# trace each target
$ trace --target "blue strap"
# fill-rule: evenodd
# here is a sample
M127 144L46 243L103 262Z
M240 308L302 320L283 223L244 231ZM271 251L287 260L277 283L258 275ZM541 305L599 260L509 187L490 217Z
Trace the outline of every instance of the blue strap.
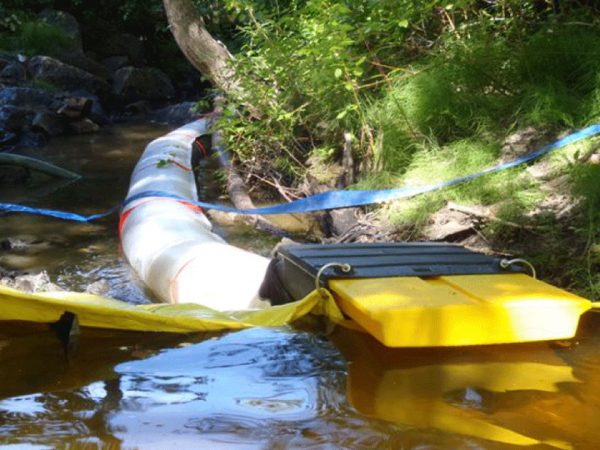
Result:
M109 216L120 209L120 205L116 206L105 212L86 216L74 213L41 208L35 208L22 205L6 203L0 203L0 211L9 213L12 212L52 217L64 220L79 222L88 222Z
M354 190L330 191L297 200L289 203L252 209L237 209L232 207L199 201L193 201L187 198L163 191L147 190L129 197L123 203L123 208L137 200L151 197L170 198L194 204L202 208L247 215L266 215L303 213L323 210L361 206L406 198L452 186L479 178L485 175L517 166L535 159L550 152L587 138L600 134L600 124L595 124L573 133L550 144L538 150L505 163L490 167L475 173L438 183L417 187L408 187L380 190ZM87 222L108 216L120 208L116 207L103 213L86 216L68 212L34 208L21 205L0 203L0 211L24 213L42 215L80 222Z

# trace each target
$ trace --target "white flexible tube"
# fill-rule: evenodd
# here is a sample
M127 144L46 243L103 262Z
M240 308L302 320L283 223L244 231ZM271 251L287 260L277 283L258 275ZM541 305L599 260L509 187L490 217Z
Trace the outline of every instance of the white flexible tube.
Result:
M154 197L133 201L122 213L121 241L124 254L130 264L140 277L161 300L171 303L197 303L222 311L250 309L263 305L257 294L269 261L263 257L232 246L211 231L211 224L201 211L177 200ZM208 125L207 119L199 119L151 142L146 148L132 174L128 197L147 190L158 190L194 200L198 197L193 173L190 169L192 146L196 137L206 133Z

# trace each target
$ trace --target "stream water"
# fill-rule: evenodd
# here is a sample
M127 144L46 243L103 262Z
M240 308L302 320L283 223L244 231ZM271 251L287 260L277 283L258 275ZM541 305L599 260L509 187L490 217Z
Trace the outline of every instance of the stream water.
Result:
M600 447L600 314L589 313L583 320L577 338L568 342L452 349L388 350L367 336L341 328L327 335L317 329L254 329L221 334L166 335L83 330L77 352L67 357L60 343L46 325L1 324L0 333L0 447L5 448L186 448L439 449L496 449L525 447L595 449ZM104 280L107 295L137 304L153 301L120 257L115 216L90 224L77 224L25 215L0 216L0 237L25 246L0 253L0 267L33 271L45 269L56 284L71 290L82 290L95 281ZM87 179L59 189L45 179L33 179L26 189L3 189L0 200L87 213L102 211L118 203L126 191L130 172L146 143L166 130L150 123L109 128L96 135L56 139L42 153L53 162L86 175ZM239 245L268 253L274 240L243 228L229 227L218 231Z

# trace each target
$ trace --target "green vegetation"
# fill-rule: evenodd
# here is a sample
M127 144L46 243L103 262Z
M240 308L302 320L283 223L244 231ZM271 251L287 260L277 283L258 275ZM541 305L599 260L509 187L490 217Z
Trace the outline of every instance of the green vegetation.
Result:
M0 48L29 55L43 54L44 55L56 55L63 51L68 50L73 47L73 41L62 30L57 27L37 19L13 13L0 20Z
M520 153L531 151L564 133L600 120L600 35L597 10L587 2L451 1L346 1L313 0L278 2L277 7L265 1L231 0L224 2L236 17L244 45L236 55L235 69L252 100L231 101L228 117L221 124L230 145L249 170L284 172L290 184L304 176L307 160L314 155L333 161L340 158L344 132L351 132L355 138L354 151L362 169L357 187L368 188L428 184L464 175L516 156L502 147L507 138L532 127L537 138L523 144ZM490 206L499 220L488 223L481 232L495 249L524 252L563 284L569 284L596 299L600 295L598 233L600 183L594 182L597 167L577 159L593 142L544 158L551 171L536 177L523 167L488 176L466 184L394 204L381 210L389 221L411 231L406 236L418 238L431 215L450 201L466 205ZM584 198L575 212L558 220L549 205L555 197ZM517 230L505 223L525 225L529 231ZM564 175L567 181L555 187L552 181Z

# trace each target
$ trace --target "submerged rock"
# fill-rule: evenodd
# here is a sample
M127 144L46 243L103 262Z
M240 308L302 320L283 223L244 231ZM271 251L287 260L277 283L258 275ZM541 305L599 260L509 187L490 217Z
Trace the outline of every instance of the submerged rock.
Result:
M29 293L57 291L62 291L63 289L56 284L52 283L46 271L35 274L28 274L8 273L7 276L3 276L0 280L0 284Z

